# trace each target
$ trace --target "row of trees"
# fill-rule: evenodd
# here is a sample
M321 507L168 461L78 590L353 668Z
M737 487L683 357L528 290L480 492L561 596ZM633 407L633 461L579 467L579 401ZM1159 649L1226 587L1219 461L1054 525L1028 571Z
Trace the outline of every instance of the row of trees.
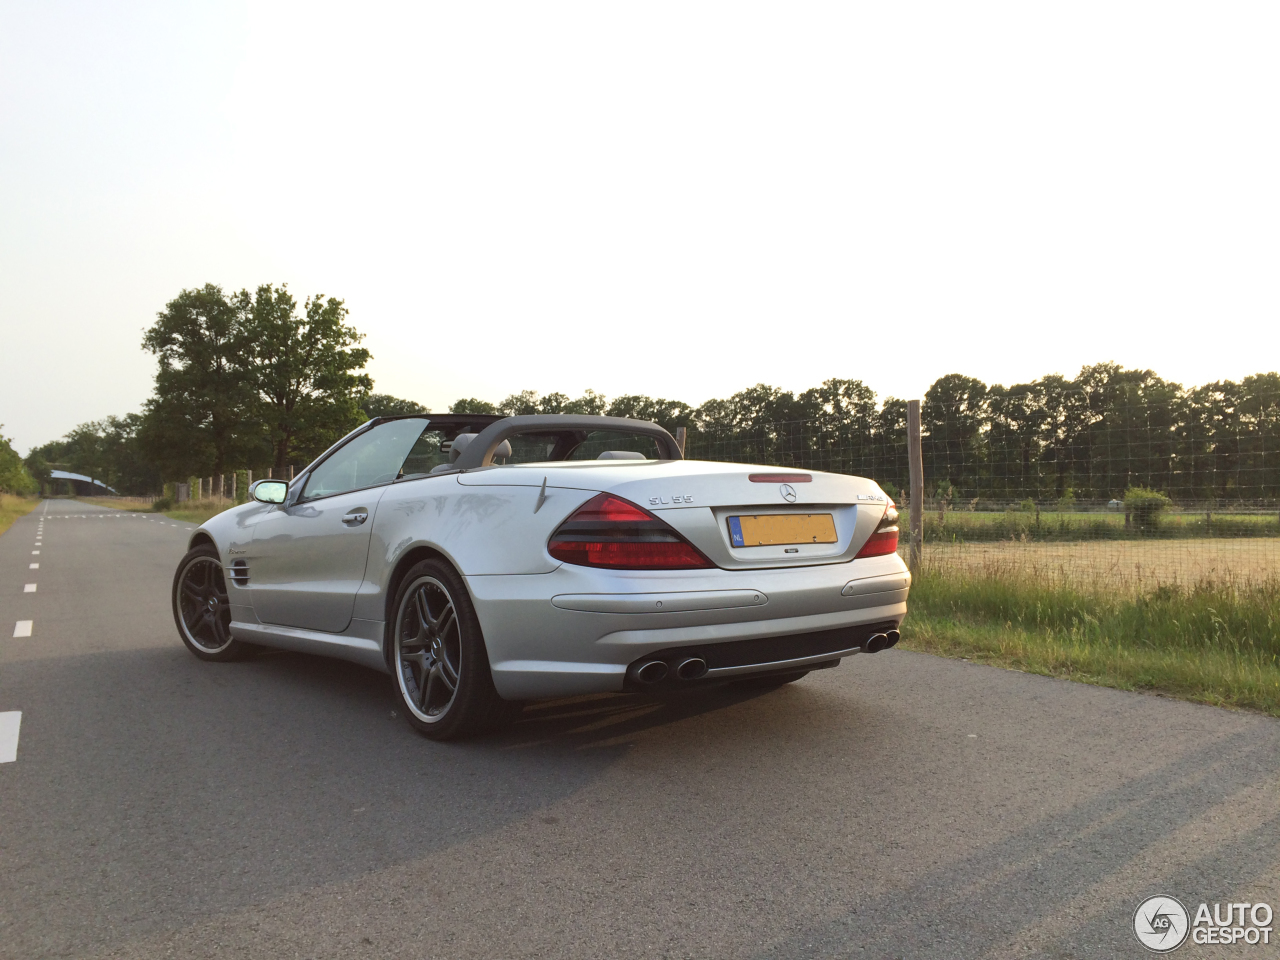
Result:
M1269 373L1187 389L1148 370L1128 370L1113 363L1084 367L1074 379L1055 375L1007 387L949 373L932 384L922 400L922 451L929 494L954 499L1110 499L1135 486L1156 489L1182 500L1280 498L1280 375ZM622 396L610 401L591 390L579 398L523 391L495 405L472 399L458 401L452 409L458 412L543 413L575 412L630 416L688 430L687 453L690 457L758 462L869 475L898 490L908 486L907 401L890 397L879 403L874 392L859 380L833 379L797 394L762 384L698 406L642 396Z
M141 412L81 425L62 439L33 450L24 465L28 476L46 484L51 467L89 475L124 493L158 493L164 480L273 468L280 476L292 465L301 465L370 416L430 412L415 402L372 393L372 381L364 369L370 357L341 300L313 295L300 304L283 285L229 293L208 285L183 291L160 312L142 343L158 359L154 393ZM939 378L922 401L924 467L930 493L953 499L1108 499L1140 485L1180 499L1263 499L1280 497L1280 375L1270 373L1188 389L1145 370L1128 370L1110 363L1086 367L1072 380L1056 374L1005 388L955 373ZM890 396L880 403L873 390L859 380L833 379L797 394L763 384L699 405L638 394L608 398L590 389L580 397L524 390L496 404L470 397L453 403L451 413L603 413L654 421L672 431L687 428L687 455L867 474L896 490L907 487L907 401Z

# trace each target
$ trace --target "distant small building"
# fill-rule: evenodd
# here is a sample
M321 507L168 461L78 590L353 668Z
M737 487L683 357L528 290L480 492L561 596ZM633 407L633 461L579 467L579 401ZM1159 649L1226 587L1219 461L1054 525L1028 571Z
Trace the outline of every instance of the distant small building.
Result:
M76 494L80 496L106 493L113 494L117 493L114 489L90 477L61 470L54 469L50 471L50 479L68 481L72 486Z

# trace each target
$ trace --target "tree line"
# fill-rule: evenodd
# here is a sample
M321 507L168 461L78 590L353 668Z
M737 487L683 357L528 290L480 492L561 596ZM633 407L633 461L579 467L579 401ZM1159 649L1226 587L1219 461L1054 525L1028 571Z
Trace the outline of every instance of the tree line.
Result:
M54 467L92 476L126 494L159 493L164 482L249 468L259 473L303 465L351 429L373 416L431 412L416 402L376 393L365 368L370 358L342 300L316 295L299 302L283 285L231 292L210 285L182 292L160 312L141 343L157 360L154 393L140 412L80 425L61 439L37 448L7 474L0 448L0 489L17 489L23 479L47 486ZM1135 486L1159 490L1176 499L1272 499L1280 497L1280 375L1269 373L1188 388L1145 371L1104 363L1085 367L1073 378L1054 375L1007 387L959 374L944 375L930 386L922 400L922 447L928 493L948 499L1110 499ZM450 413L562 413L603 414L655 421L673 432L686 428L687 457L755 462L869 475L895 491L908 487L907 401L890 396L881 401L860 379L834 379L797 393L762 384L699 405L642 395L606 396L589 389L580 396L524 390L495 403L472 397L452 403Z
M1085 366L1075 378L1053 375L1007 387L952 373L935 380L921 400L922 454L928 496L954 500L1110 500L1136 487L1158 490L1177 500L1273 500L1280 497L1280 375L1273 372L1187 388L1147 370L1126 369L1112 362ZM893 492L909 488L907 400L890 397L879 403L873 390L859 380L832 379L798 394L763 384L698 405L643 396L622 396L610 401L591 390L579 398L523 391L493 405L472 398L456 402L455 412L542 413L602 413L655 421L672 431L687 428L687 457L764 463L873 476Z

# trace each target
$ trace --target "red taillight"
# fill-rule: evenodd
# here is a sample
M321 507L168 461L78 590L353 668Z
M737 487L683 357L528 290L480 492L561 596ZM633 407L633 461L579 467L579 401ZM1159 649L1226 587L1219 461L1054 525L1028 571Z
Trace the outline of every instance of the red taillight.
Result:
M749 474L749 482L764 483L807 483L812 482L812 476L808 474L797 474L778 473L774 474Z
M549 540L548 551L552 557L566 563L615 569L660 570L708 568L714 566L701 552L684 540L667 524L639 506L609 494L600 494L582 506L563 522Z
M875 532L868 539L854 559L871 557L891 554L897 551L899 532L897 528L889 530Z
M857 554L855 559L886 555L897 552L899 530L897 526L899 515L895 504L891 498L886 498L886 509L875 530Z

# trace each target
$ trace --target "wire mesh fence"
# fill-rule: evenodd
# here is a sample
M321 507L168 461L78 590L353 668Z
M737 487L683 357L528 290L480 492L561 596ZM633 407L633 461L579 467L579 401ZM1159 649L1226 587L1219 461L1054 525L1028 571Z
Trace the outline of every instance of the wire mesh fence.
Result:
M816 420L755 424L733 430L691 430L685 452L691 458L760 463L861 475L876 479L905 510L923 511L922 569L926 572L1048 578L1100 589L1148 592L1169 586L1242 585L1280 580L1280 398L1224 397L1207 389L1163 398L1099 397L1080 391L1009 398L970 407L963 401L923 403L920 452L925 484L920 504L910 503L910 455L905 402L891 401L877 414L839 423Z

